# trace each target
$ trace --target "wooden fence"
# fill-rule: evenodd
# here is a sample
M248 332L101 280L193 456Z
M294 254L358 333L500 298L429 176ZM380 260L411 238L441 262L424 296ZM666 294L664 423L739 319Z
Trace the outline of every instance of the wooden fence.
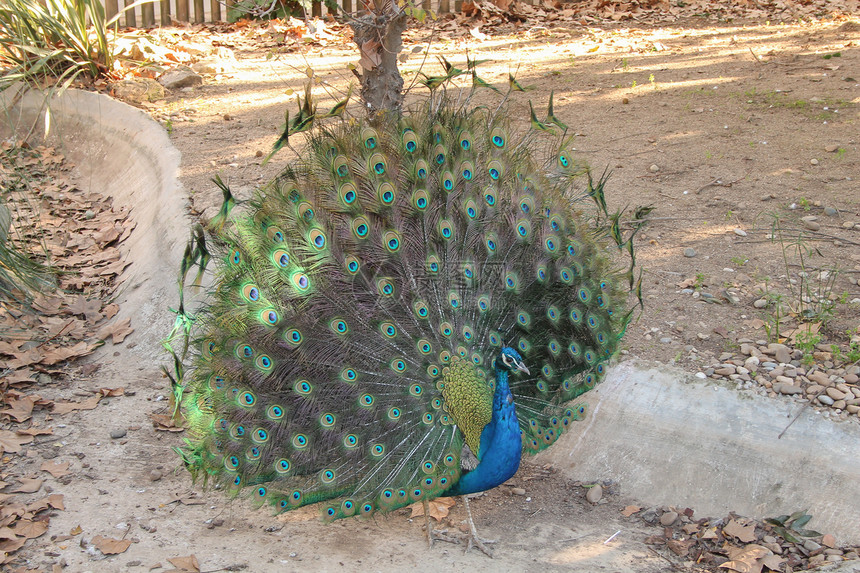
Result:
M132 27L151 27L156 25L169 26L174 22L191 23L201 23L226 21L228 7L235 4L237 0L157 0L157 1L143 4L127 10L120 18L120 25ZM136 0L103 0L107 17L110 18L117 14L121 7L131 6ZM424 9L434 8L440 13L449 13L452 0L431 0L423 0L422 5ZM338 0L338 4L344 12L352 12L362 0ZM324 9L328 14L336 12L323 6L323 2L313 2L311 16L321 17ZM461 0L456 0L456 5L459 6Z

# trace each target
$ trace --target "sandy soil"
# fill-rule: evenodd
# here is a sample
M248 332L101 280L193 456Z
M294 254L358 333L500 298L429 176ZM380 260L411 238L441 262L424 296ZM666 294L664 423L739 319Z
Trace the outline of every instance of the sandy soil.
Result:
M513 98L511 113L528 120L528 98L540 109L554 89L556 114L578 134L573 144L597 173L608 167L612 174L606 193L611 208L655 207L640 238L637 259L645 270L643 293L648 306L626 339L632 355L694 366L714 361L724 351L736 348L738 338L767 339L767 330L752 319L770 321L774 313L752 307L765 284L792 299L786 276L796 277L800 262L788 243L802 231L812 254L805 263L809 272L836 266L843 270L828 290L847 302L860 296L856 283L860 261L860 226L845 230L843 222L860 223L857 188L860 159L858 155L858 47L860 24L852 20L810 25L763 25L709 26L707 21L691 20L680 26L657 28L555 28L479 41L470 37L434 41L431 49L452 61L463 60L466 49L477 59L489 58L480 75L505 89L510 71L524 84L536 87L525 97ZM311 65L318 79L344 92L352 76L344 67L357 59L351 45L312 46L302 54L279 54L234 38L233 46L239 59L232 73L181 96L154 111L163 120L170 119L173 141L183 154L183 179L193 198L194 209L207 218L220 203L220 195L209 180L218 172L242 199L249 197L255 185L272 178L291 156L287 150L263 167L259 155L267 153L282 124L284 112L306 81L305 69ZM859 327L857 304L838 304L822 338L824 342L847 342L846 330ZM678 293L685 278L717 300L711 304ZM427 44L429 33L411 30L404 51ZM403 66L407 84L414 78L423 56L418 53ZM786 238L782 244L769 238L776 216ZM819 232L804 228L801 217L819 216ZM738 304L730 304L722 294L728 288L737 294ZM322 89L317 89L322 109L329 104ZM697 250L694 258L683 256L687 247ZM410 94L413 99L423 95L419 85ZM835 216L824 215L826 206L838 210ZM429 74L439 72L428 59Z
M768 317L752 305L764 276L781 285L787 272L780 245L767 239L774 212L789 233L801 228L800 216L818 215L821 229L807 238L820 254L809 263L822 268L837 263L847 271L838 276L832 292L859 297L860 227L845 229L843 222L859 222L860 25L855 21L773 26L760 23L715 26L696 20L665 28L558 28L480 41L469 36L435 41L431 51L461 63L467 48L474 57L493 59L482 66L484 79L502 86L511 70L521 83L537 86L527 97L544 103L554 88L557 115L576 130L575 147L597 172L608 166L613 173L606 193L611 207L654 205L649 222L641 234L638 261L644 268L645 309L624 340L631 356L699 369L744 338L768 338L752 319ZM19 475L35 471L43 460L59 457L72 462L73 473L45 486L64 494L66 510L51 512L51 531L19 552L33 568L64 564L69 571L164 571L175 567L167 559L195 554L201 571L400 571L404 569L467 571L662 571L691 569L692 563L666 557L643 542L663 530L621 515L621 508L636 501L625 498L623 483L610 486L602 504L593 505L584 500L585 489L548 468L526 465L511 483L527 492L519 496L503 485L471 504L482 534L499 540L494 561L443 542L428 550L422 531L423 518L410 519L407 509L368 521L348 520L325 527L311 510L276 517L214 492L199 494L173 453L182 435L154 431L148 415L162 411L167 387L155 362L130 363L105 351L100 371L88 377L73 369L71 392L119 384L135 389L133 395L103 400L96 410L64 416L51 439L34 443L14 468ZM344 90L351 76L344 65L357 59L349 44L311 45L304 53L275 54L240 37L218 36L238 56L228 72L149 109L167 125L183 157L182 180L192 198L192 213L210 217L220 198L210 180L218 172L241 199L249 197L254 187L275 175L290 155L284 152L264 167L260 161L278 134L290 90L300 91L308 64L328 83ZM845 302L824 331L828 341L845 343L845 330L860 326L856 305ZM738 294L738 304L707 304L680 292L679 283L689 278L717 297L728 287ZM90 545L95 535L132 540L127 552L106 558ZM409 33L406 49L427 44L427 32ZM444 523L456 529L465 515L458 504ZM527 121L527 99L521 98L511 109ZM421 55L406 62L407 79L413 78ZM111 440L110 430L127 427L127 437ZM698 251L693 258L683 256L687 246ZM824 215L825 206L838 210L835 216ZM84 533L69 535L79 525Z

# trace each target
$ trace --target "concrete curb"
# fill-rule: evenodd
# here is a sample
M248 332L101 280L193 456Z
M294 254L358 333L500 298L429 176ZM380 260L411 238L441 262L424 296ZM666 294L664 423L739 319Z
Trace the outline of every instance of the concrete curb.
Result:
M161 361L166 357L158 344L169 330L172 319L166 308L178 305L176 281L181 254L188 239L187 198L178 177L181 157L163 128L140 110L101 94L70 89L58 97L47 98L39 92L28 91L12 107L7 104L15 97L6 93L0 95L0 106L6 113L0 130L12 129L16 134L33 132L30 141L36 145L44 134L46 110L50 107L50 130L48 142L58 147L75 164L76 181L87 190L101 193L130 208L136 227L122 246L132 264L125 270L117 301L121 304L119 319L131 316L137 344L130 350L134 354ZM107 343L94 357L113 351L111 343Z
M823 419L815 410L807 408L781 439L777 437L802 406L788 399L774 399L699 380L677 368L648 368L627 361L612 369L602 383L582 398L589 404L589 415L539 458L564 471L571 478L584 481L610 479L620 483L622 493L652 504L695 508L696 517L724 517L730 511L759 519L806 510L814 517L807 527L835 535L840 543L860 544L860 424Z

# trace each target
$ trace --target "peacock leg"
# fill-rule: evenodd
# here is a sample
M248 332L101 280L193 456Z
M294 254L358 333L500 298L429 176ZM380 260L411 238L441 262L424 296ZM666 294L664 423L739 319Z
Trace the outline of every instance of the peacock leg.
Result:
M426 534L429 548L433 548L433 538L432 527L430 519L429 506L428 501L425 497L424 499L422 499L425 518L426 520Z
M453 543L460 543L459 539L447 535L447 530L437 530L433 529L430 517L428 499L422 499L426 523L426 533L429 547L433 548L433 541L436 540Z
M493 557L492 553L484 544L496 543L496 540L485 539L478 536L472 517L467 495L462 496L467 513L470 531L468 543L466 549L467 552L474 546L479 549L488 556L492 558Z

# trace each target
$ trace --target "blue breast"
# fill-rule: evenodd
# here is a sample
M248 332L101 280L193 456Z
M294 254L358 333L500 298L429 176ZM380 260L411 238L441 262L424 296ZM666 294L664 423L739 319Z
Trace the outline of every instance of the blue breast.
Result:
M487 490L502 484L515 474L519 466L522 449L522 441L513 399L508 384L508 374L504 371L497 371L497 381L493 401L493 412L491 421L482 431L479 449L479 463L475 469L464 474L456 484L442 495L448 496L469 494Z

